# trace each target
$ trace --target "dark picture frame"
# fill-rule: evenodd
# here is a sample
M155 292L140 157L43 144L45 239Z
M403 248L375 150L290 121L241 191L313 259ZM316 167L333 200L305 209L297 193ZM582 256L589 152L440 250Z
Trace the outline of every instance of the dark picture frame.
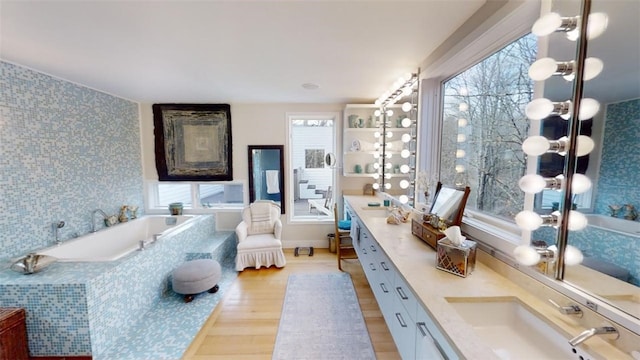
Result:
M160 181L232 181L232 141L230 104L153 104L156 166Z

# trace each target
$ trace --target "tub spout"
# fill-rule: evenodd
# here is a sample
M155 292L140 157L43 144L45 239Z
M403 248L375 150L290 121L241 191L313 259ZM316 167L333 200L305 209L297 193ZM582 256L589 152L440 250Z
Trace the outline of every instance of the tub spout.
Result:
M600 327L596 327L586 330L580 334L569 341L572 346L576 346L582 343L592 337L596 335L614 335L616 339L619 335L619 334L616 328L612 326L604 326Z
M59 237L59 229L60 229L65 226L65 222L63 221L57 221L52 224L53 229L54 233L55 244L58 245L59 245L62 243Z
M103 221L108 219L109 217L105 212L100 209L95 209L97 210L92 211L91 216L91 232L93 233L97 231L96 223L95 220L96 214L100 214L102 216L103 220Z

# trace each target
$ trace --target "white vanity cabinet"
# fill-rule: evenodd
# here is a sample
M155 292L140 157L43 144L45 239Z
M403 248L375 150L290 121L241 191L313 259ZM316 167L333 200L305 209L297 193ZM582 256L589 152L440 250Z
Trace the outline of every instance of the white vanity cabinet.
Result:
M352 215L352 236L359 259L389 329L400 354L403 359L458 359L457 355L428 313L400 273L372 235L361 223L358 218Z

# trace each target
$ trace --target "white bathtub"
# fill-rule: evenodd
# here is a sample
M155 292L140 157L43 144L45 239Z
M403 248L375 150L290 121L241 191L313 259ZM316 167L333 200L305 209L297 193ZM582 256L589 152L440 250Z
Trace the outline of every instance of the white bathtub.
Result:
M622 235L640 238L640 222L611 217L610 216L591 214L587 214L588 224L589 226L603 230L614 232Z
M73 239L65 241L60 245L50 247L36 252L40 254L52 256L63 262L105 262L117 260L139 249L141 240L148 242L153 240L154 235L158 234L158 241L162 241L162 236L178 231L182 228L186 228L195 216L151 216L146 216L124 223L118 224L108 228Z

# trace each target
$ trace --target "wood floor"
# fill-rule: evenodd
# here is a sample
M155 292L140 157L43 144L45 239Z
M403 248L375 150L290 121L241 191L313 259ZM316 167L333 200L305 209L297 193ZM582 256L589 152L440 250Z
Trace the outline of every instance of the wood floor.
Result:
M295 258L292 251L285 250L287 264L283 269L271 268L258 270L246 268L238 277L185 353L183 359L188 360L239 359L271 359L280 318L288 276L292 274L328 272L338 272L336 256L325 249L315 249L314 256L301 255ZM377 358L381 360L392 359L400 359L400 357L358 260L344 260L343 269L351 275Z

